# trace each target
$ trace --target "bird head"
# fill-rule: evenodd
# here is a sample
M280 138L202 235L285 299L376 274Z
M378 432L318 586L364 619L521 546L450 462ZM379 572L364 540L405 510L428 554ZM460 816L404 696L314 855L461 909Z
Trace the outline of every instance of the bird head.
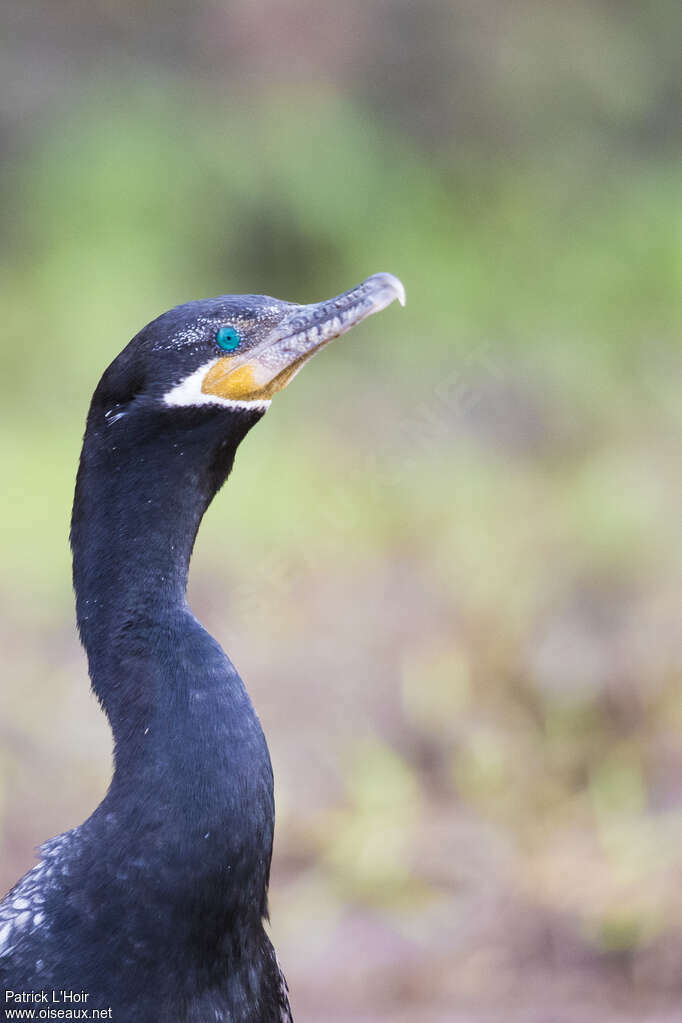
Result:
M351 289L331 299L317 303L302 305L258 295L228 295L181 304L152 321L130 342L105 373L95 395L93 410L108 426L144 410L147 417L154 409L226 409L255 422L269 406L274 395L285 387L308 360L323 347L396 299L403 305L406 297L402 283L390 273L378 273Z

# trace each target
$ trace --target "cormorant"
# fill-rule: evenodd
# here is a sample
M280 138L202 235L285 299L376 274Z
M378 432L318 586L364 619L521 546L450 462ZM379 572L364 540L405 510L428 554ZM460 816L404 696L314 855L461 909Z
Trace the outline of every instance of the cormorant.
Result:
M108 367L96 388L88 414L73 506L71 540L78 629L87 654L92 686L110 722L114 738L114 774L105 798L85 823L43 844L40 861L0 903L0 983L3 1011L30 1003L44 1008L43 992L54 1009L88 1008L90 1018L112 1018L120 1023L285 1023L291 1019L286 984L264 927L274 822L272 770L264 735L241 679L225 653L191 613L185 594L190 555L202 516L232 468L237 446L268 408L271 399L318 349L405 293L399 279L383 272L329 301L304 306L257 295L229 295L180 305L147 324Z

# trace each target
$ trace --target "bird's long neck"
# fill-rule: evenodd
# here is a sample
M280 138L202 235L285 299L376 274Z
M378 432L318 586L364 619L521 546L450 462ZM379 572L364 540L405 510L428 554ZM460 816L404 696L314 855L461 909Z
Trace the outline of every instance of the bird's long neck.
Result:
M219 429L209 415L189 423L184 420L192 413L175 413L161 430L152 419L148 429L138 415L132 435L116 423L114 428L99 424L91 411L80 462L72 520L73 574L79 630L88 655L92 685L110 718L116 741L123 717L128 731L148 700L166 698L166 693L141 693L126 676L132 666L146 665L152 670L162 660L165 670L174 651L183 654L183 631L191 627L185 597L188 568L195 537L204 512L231 468L236 448L246 430Z

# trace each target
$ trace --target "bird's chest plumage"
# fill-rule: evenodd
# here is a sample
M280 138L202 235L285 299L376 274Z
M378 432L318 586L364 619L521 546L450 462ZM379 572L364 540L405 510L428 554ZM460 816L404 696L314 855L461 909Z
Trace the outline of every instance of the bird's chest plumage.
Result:
M212 649L202 659L203 676L184 666L182 678L166 673L165 704L152 700L140 716L135 733L124 737L110 791L90 819L67 838L51 866L51 883L41 910L44 923L40 933L28 935L15 952L11 982L30 982L42 989L76 987L96 992L103 1008L119 1006L119 1019L199 1023L204 1020L280 1020L280 1015L261 1006L276 1005L275 969L270 961L271 949L263 930L274 821L271 766L261 727L236 672ZM158 681L148 668L144 681L153 691Z
M105 861L100 840L92 841L98 823L94 818L68 837L66 853L51 867L49 887L44 887L41 900L41 927L20 937L10 957L0 961L0 978L7 988L85 990L90 994L90 1008L113 1009L114 1018L142 1023L202 1023L208 1020L280 1022L278 993L280 983L273 952L261 925L268 865L262 875L248 855L237 865L215 859L211 868L200 866L194 875L187 851L175 846L170 851L154 850L134 836L124 850L110 815L101 825L108 829L110 843Z

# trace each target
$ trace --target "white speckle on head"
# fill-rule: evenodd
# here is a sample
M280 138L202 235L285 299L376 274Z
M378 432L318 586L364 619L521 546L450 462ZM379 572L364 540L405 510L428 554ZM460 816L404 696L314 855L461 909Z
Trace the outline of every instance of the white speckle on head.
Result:
M39 912L34 915L33 919L33 923L36 927L41 925L45 918L44 912Z
M30 904L27 899L23 898L18 898L14 900L13 905L16 910L24 910L29 908Z
M206 335L222 324L223 320L219 318L202 316L195 319L193 323L177 331L173 334L157 339L152 346L152 351L169 351L173 350L198 351L205 343Z
M214 358L201 366L164 395L164 402L167 406L176 407L184 407L204 405L219 405L227 408L256 409L266 410L270 405L270 400L242 401L223 398L217 395L204 393L201 388L205 377L209 370L218 362L220 358Z

